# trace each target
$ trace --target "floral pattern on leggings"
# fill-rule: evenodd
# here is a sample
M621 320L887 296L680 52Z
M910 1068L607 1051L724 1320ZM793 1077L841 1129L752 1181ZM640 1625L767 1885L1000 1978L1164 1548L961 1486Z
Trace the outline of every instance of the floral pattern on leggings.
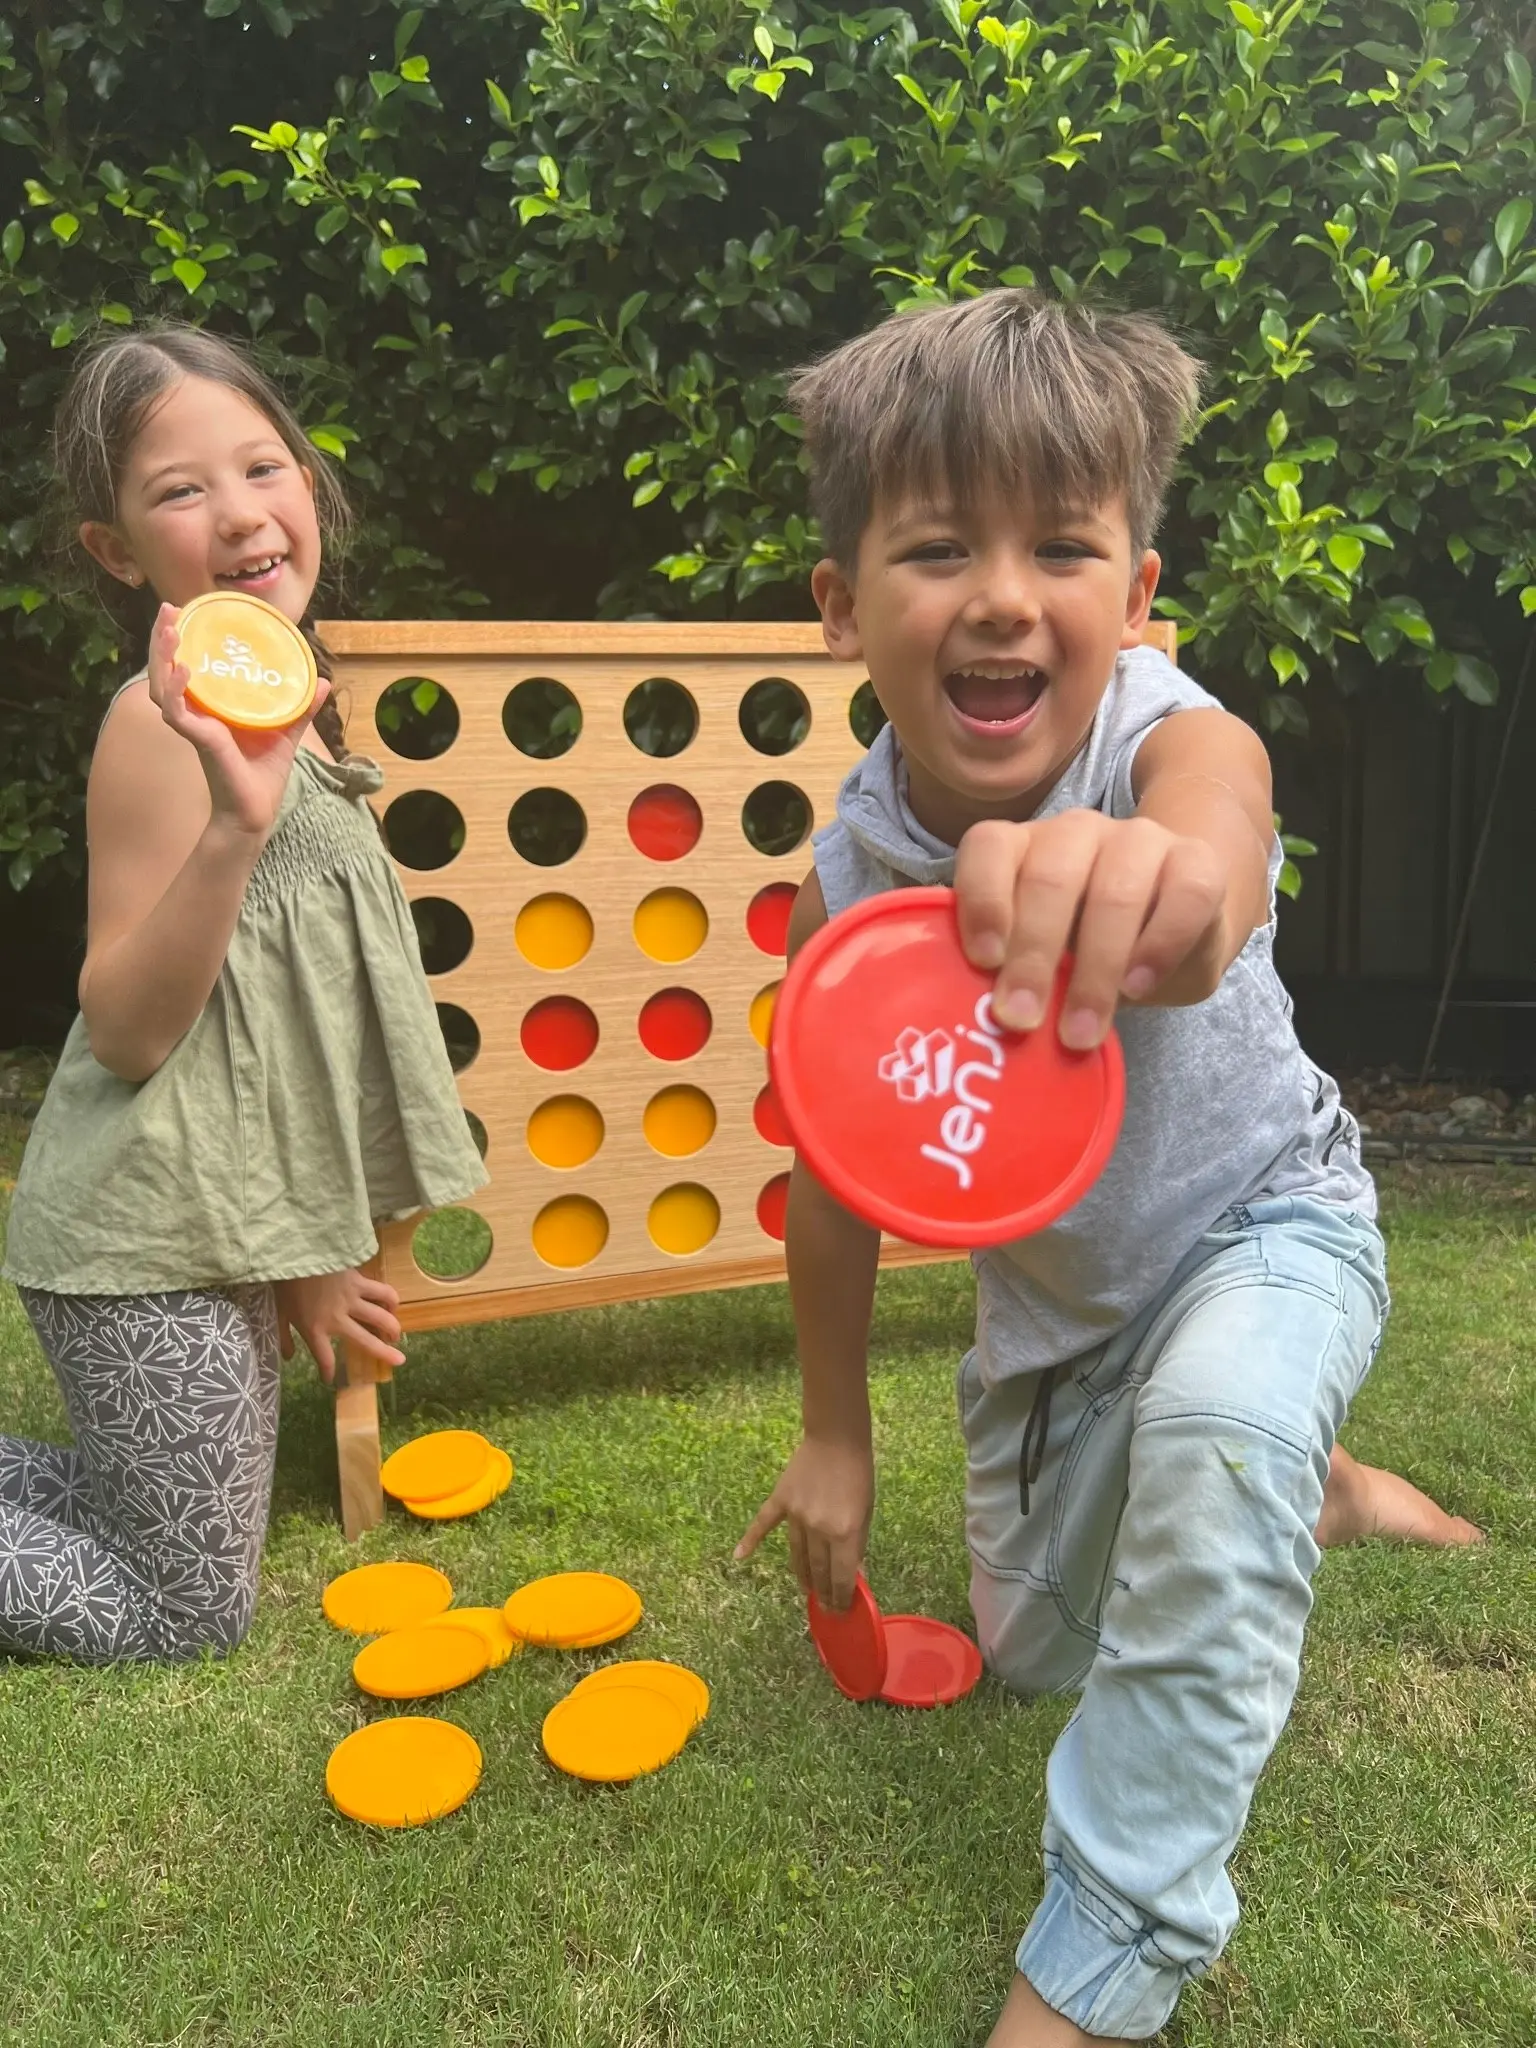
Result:
M74 1449L0 1436L0 1650L63 1655L82 1662L171 1661L235 1647L251 1624L270 1499L279 1407L279 1347L272 1289L252 1284L215 1292L178 1292L137 1297L65 1296L24 1289L20 1295L63 1393L75 1439Z

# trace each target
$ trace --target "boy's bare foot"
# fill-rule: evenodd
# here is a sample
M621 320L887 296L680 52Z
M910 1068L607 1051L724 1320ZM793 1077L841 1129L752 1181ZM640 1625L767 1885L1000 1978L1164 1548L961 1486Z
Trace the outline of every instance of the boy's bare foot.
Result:
M1314 1536L1320 1548L1337 1547L1374 1537L1446 1547L1479 1544L1485 1540L1482 1531L1464 1518L1451 1516L1399 1474L1359 1463L1336 1443L1332 1456L1322 1509Z
M1046 2004L1022 1974L1016 1973L1005 2005L985 2048L1081 2048L1081 2044L1106 2044L1109 2037L1088 2034ZM1131 2048L1131 2044L1121 2041L1118 2048Z

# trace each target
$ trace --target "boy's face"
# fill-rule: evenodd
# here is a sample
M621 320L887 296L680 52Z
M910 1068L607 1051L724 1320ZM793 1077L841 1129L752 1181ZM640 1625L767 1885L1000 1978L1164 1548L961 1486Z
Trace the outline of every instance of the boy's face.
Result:
M1062 513L998 492L969 507L935 505L912 498L878 505L862 537L852 578L831 560L819 564L812 578L829 650L838 658L866 663L876 694L896 729L908 768L911 806L920 822L951 844L983 817L1028 818L1083 744L1120 650L1138 644L1150 607L1161 562L1150 550L1134 564L1123 503Z

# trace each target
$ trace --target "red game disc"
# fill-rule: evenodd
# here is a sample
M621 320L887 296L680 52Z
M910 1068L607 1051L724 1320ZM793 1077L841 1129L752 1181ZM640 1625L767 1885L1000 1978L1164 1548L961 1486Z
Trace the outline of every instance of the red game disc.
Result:
M950 1704L968 1694L979 1680L984 1666L978 1646L960 1630L934 1619L909 1615L893 1615L883 1617L887 1659L886 1678L878 1696L889 1704L917 1708L930 1708Z
M882 1620L864 1577L859 1574L850 1608L839 1614L823 1608L813 1592L807 1600L810 1631L822 1663L845 1696L859 1702L877 1697L886 1679L887 1658Z
M870 1223L910 1242L962 1249L996 1244L1040 1230L1070 1209L1091 1188L1115 1147L1124 1106L1124 1063L1115 1033L1089 1053L1061 1046L1056 1026L1071 964L1064 961L1045 1021L1032 1033L1010 1033L991 1019L992 975L969 966L960 947L953 891L940 887L892 891L865 901L833 919L803 947L782 984L773 1020L770 1064L774 1087L801 1157L837 1200Z

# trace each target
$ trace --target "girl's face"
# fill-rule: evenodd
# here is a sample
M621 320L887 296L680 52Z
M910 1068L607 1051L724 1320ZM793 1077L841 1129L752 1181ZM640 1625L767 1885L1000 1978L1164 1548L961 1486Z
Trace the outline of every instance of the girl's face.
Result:
M178 607L211 590L239 590L261 597L296 622L304 617L319 573L321 554L312 471L301 465L268 418L237 391L216 381L189 375L178 381L154 407L131 446L119 483L115 522L86 522L79 531L82 544L110 573L136 588L147 583L159 598Z

